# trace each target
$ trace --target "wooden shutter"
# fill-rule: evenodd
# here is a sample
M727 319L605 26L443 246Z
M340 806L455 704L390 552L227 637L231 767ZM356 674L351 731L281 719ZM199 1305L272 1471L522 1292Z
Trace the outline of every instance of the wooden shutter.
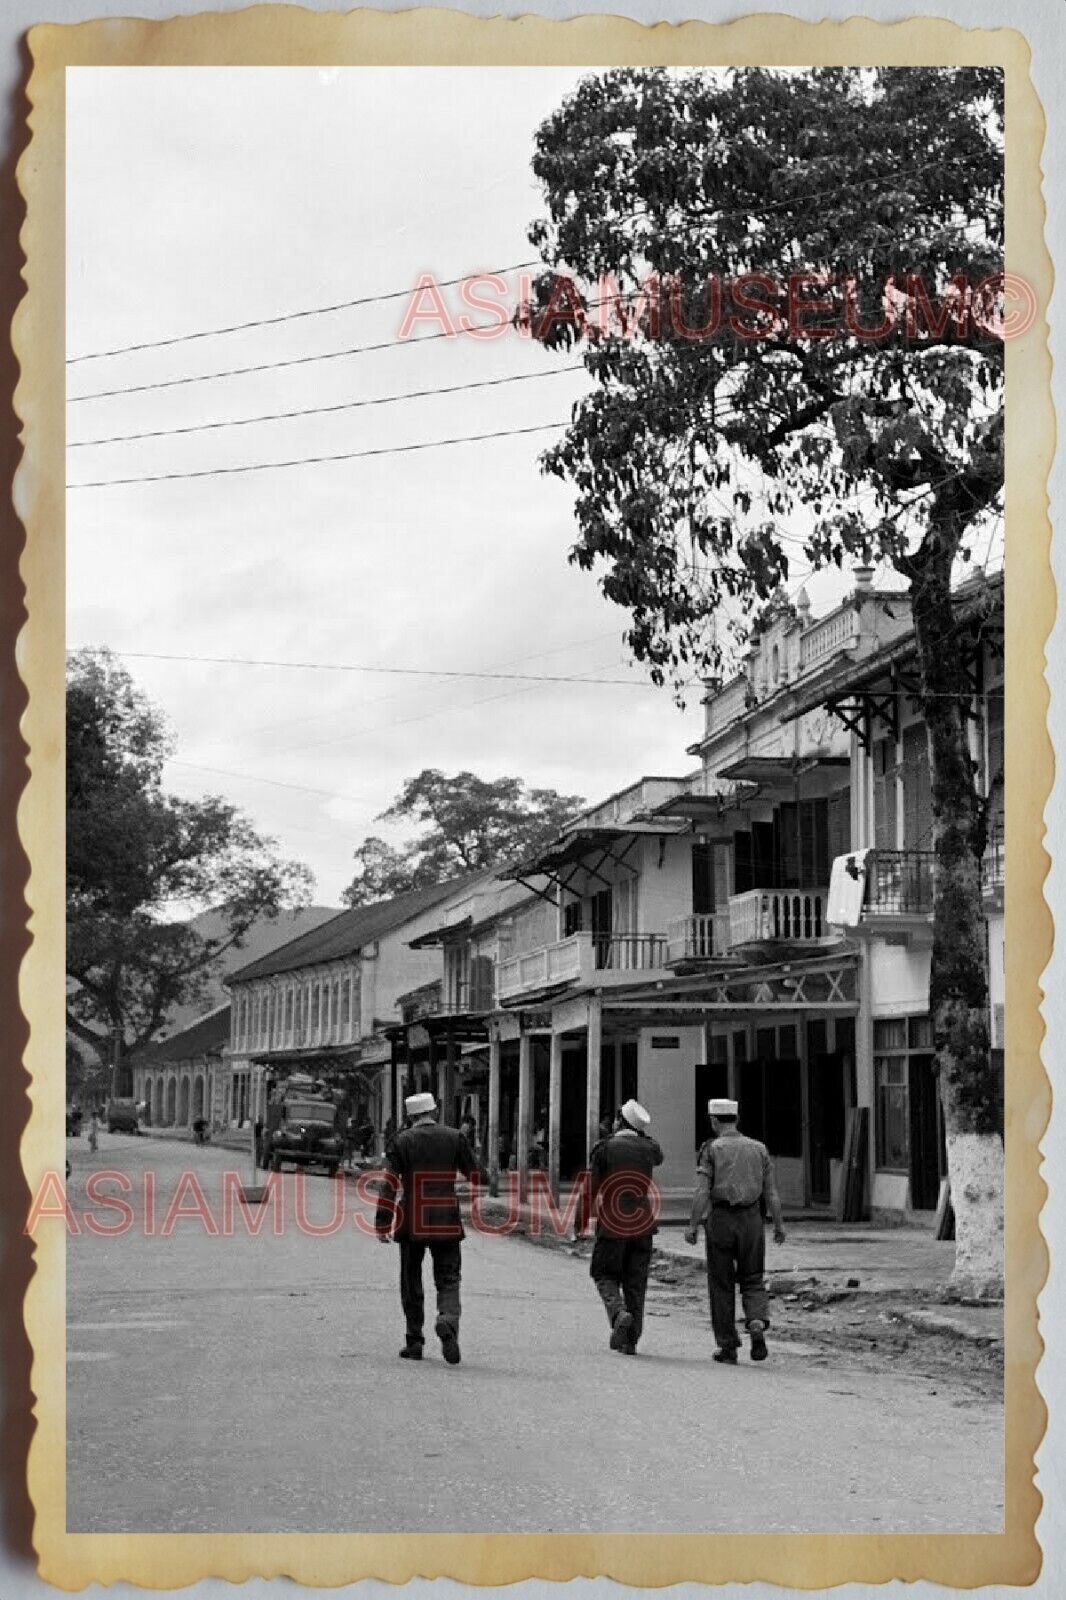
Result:
M692 910L695 915L708 914L715 912L714 847L712 843L701 839L693 842L691 859L692 879Z
M775 811L775 822L777 831L778 885L783 888L801 887L801 855L798 831L798 812L795 803L787 802L780 805Z
M849 851L851 846L850 803L850 789L846 788L829 797L828 804L828 849L830 862Z
M753 876L753 850L751 833L737 830L734 834L734 893L738 895L746 892L755 887Z
M883 850L895 850L897 840L897 780L895 766L895 741L884 737L875 744L873 752L875 825L874 840L876 847Z
M753 822L751 831L752 843L752 888L774 888L774 830L772 822Z
M907 727L903 736L904 840L906 849L932 849L932 811L927 736L924 723Z

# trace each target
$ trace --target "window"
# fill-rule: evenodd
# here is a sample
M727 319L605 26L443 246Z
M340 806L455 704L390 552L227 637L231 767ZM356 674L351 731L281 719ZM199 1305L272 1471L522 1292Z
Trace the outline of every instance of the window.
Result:
M932 1030L929 1016L918 1016L875 1019L874 1026L874 1052L876 1115L876 1164L879 1169L908 1173L917 1182L912 1168L912 1153L918 1166L923 1165L922 1145L932 1139L928 1156L935 1169L938 1113L936 1105L935 1084L926 1082L932 1067Z
M344 979L341 991L341 1004L340 1017L342 1028L347 1029L350 1021L351 979L349 975Z
M286 1001L285 1026L286 1039L292 1041L294 1026L294 989L291 985L287 990Z
M877 1125L876 1155L878 1169L909 1172L909 1103L907 1077L907 1060L905 1056L875 1056L875 1070Z
M563 929L564 937L568 938L582 930L582 902L578 899L568 901L563 910Z
M311 1022L311 1029L312 1035L317 1035L320 1027L321 1007L321 989L319 983L314 983L312 991Z

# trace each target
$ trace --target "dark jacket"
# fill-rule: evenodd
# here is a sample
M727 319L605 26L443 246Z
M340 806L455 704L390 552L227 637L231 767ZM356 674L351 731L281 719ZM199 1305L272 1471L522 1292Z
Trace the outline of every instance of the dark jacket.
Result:
M394 1238L432 1242L447 1239L461 1239L465 1236L455 1189L456 1175L472 1176L477 1172L476 1160L465 1137L456 1128L425 1121L399 1133L386 1157L386 1183L377 1208L375 1226L380 1233L392 1230Z
M654 1234L660 1207L652 1175L654 1168L663 1162L663 1153L657 1141L647 1135L620 1130L595 1144L590 1159L590 1179L585 1206L580 1220L582 1227L597 1204L597 1237L632 1238Z

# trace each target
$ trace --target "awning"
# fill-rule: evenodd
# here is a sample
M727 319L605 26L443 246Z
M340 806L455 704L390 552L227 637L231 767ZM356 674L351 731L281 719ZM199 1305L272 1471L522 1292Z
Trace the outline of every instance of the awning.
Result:
M443 924L407 942L410 949L419 949L442 945L449 938L459 933L468 934L474 924L472 914L452 923Z
M610 860L620 863L625 860L637 839L642 836L663 837L684 832L681 824L671 825L665 821L635 821L613 826L598 826L578 829L557 839L526 860L501 870L500 877L527 884L532 877L544 877L564 888L569 880L559 875L572 867L575 872L582 867L592 876L599 876L598 867ZM598 856L596 867L588 867L585 857ZM606 885L610 881L600 877ZM624 849L615 848L624 843Z
M850 756L813 753L798 760L791 756L745 756L722 770L721 775L731 779L745 781L763 786L771 784L791 783L798 777L819 767L850 767Z

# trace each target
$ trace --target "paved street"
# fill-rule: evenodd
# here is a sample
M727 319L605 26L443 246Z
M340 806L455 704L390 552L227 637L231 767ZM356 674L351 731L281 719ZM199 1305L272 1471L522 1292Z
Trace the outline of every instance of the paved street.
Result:
M1002 1417L998 1405L918 1375L814 1363L801 1343L774 1344L766 1365L715 1366L707 1317L653 1289L644 1344L636 1361L609 1352L605 1319L583 1260L519 1240L469 1235L464 1252L463 1365L446 1368L431 1333L422 1365L401 1362L396 1250L363 1236L349 1219L338 1233L314 1238L294 1225L291 1194L284 1234L247 1237L239 1207L233 1236L208 1237L195 1219L178 1221L170 1238L158 1235L180 1171L194 1168L221 1227L221 1175L241 1162L233 1152L105 1134L94 1158L83 1139L68 1142L74 1213L89 1209L83 1186L93 1166L129 1173L137 1224L119 1237L100 1237L85 1228L68 1242L68 1527L73 1531L297 1531L993 1532L1002 1524ZM325 1223L338 1197L365 1214L354 1189L315 1175L306 1180L311 1222ZM140 1197L146 1166L157 1174L156 1236L146 1236ZM117 1219L96 1205L101 1223Z

